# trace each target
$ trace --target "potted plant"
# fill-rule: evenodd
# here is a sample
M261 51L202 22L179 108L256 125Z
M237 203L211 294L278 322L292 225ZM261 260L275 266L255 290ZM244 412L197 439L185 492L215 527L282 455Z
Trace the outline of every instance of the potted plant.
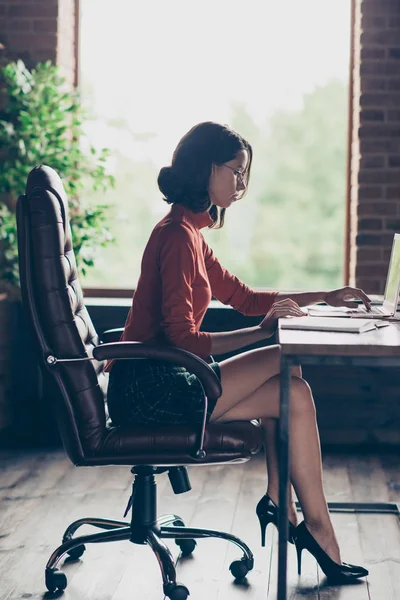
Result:
M11 380L21 368L16 368L13 355L21 355L15 350L21 343L21 336L26 337L26 327L22 326L23 316L20 307L17 238L15 211L17 197L24 193L27 176L31 169L38 164L47 164L56 170L62 179L69 198L70 219L74 250L79 271L84 275L87 269L94 265L96 250L112 241L112 237L106 224L107 206L103 204L93 206L85 201L84 192L91 190L105 190L114 185L114 178L108 173L106 163L110 152L105 148L98 150L86 143L84 128L88 115L80 102L79 91L68 86L58 67L49 62L40 63L30 71L22 61L8 63L0 71L0 86L2 97L0 115L0 348L0 432L10 426L15 412L15 382ZM14 396L11 404L10 395Z

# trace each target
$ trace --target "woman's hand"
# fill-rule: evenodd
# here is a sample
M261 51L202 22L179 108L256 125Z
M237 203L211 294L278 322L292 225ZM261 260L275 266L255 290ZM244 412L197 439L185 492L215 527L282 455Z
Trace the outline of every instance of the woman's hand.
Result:
M293 316L305 316L308 314L301 309L299 305L294 301L290 299L286 299L275 302L270 310L259 325L261 328L269 330L271 334L275 331L280 317Z
M371 301L369 297L360 289L347 286L346 287L334 290L326 293L325 302L329 305L337 307L341 306L345 306L351 308L355 308L355 304L354 299L359 299L363 302L368 312L371 308Z

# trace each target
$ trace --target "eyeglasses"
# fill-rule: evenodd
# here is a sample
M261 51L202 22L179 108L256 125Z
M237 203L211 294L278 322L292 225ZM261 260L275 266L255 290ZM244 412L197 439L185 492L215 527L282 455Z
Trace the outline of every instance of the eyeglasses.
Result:
M245 187L246 185L245 177L244 173L243 173L236 169L226 164L222 164L221 166L229 168L233 172L239 182L240 181Z

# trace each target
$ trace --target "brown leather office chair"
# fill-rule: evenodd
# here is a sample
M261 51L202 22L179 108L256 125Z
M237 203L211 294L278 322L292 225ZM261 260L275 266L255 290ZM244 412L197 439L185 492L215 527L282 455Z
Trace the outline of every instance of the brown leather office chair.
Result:
M107 418L106 401L107 376L103 371L105 359L157 358L184 366L199 377L204 387L206 408L207 398L220 397L221 391L220 382L208 364L191 353L172 347L163 348L135 342L121 342L101 344L84 304L72 246L67 199L61 180L54 170L46 166L37 166L29 174L25 195L18 199L17 218L20 273L23 304L34 331L44 366L53 376L59 393L52 401L63 444L68 456L76 466L128 465L134 475L132 491L126 513L131 509L131 521L82 518L67 527L60 546L53 552L46 566L45 580L48 591L64 590L67 584L66 576L56 566L65 555L77 560L84 552L86 543L125 540L138 544L148 544L156 555L162 571L164 593L173 600L186 599L189 593L186 587L177 583L174 561L162 538L174 538L184 556L191 554L196 546L195 538L218 537L234 542L243 552L242 558L233 562L229 568L236 579L243 578L253 567L253 556L247 545L231 534L212 530L186 527L178 515L166 515L156 518L156 475L167 471L175 494L182 493L191 489L185 465L233 463L247 461L262 445L261 431L257 422L232 422L228 424L211 423L196 430L190 426L134 426L114 427ZM74 533L85 523L108 531L77 537Z

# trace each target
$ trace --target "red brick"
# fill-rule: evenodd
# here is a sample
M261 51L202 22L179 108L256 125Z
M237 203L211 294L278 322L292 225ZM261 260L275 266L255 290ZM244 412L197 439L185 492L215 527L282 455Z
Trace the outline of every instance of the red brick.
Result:
M399 200L400 202L400 186L387 186L385 190L385 198L388 199L392 199Z
M386 261L387 265L389 261L391 256L391 247L390 247L383 249L383 259Z
M379 29L377 28L385 29L387 24L387 20L385 17L366 14L363 14L361 21L361 30L372 29Z
M387 170L361 170L358 174L358 182L366 184L397 184L399 181L399 173Z
M389 75L400 75L400 66L398 60L393 60L389 62L389 60L381 61L366 61L362 62L359 68L359 72L361 76L370 75ZM397 38L398 40L398 34L396 31Z
M385 225L386 229L390 229L396 231L396 232L400 232L400 218L386 218L385 221Z
M370 30L362 31L360 38L361 46L386 45L394 45L398 44L398 32L392 28L384 29Z
M358 230L359 232L368 231L368 232L373 231L378 231L382 229L383 227L383 220L379 218L361 218L358 222Z
M384 112L383 110L371 109L363 109L360 113L360 120L361 122L368 121L384 121Z
M400 91L400 78L392 78L387 80L387 89L390 91Z
M384 59L386 56L386 48L384 47L375 47L366 46L362 47L360 52L361 60L365 60Z
M35 32L38 32L43 33L41 32L57 33L57 29L58 25L57 23L57 19L39 19L41 20L37 20L33 21L33 28Z
M11 4L8 9L8 16L13 17L22 17L26 18L29 17L33 18L48 17L57 17L58 13L58 1L48 0L42 3L36 2L34 4L30 3L25 3Z
M360 185L358 191L358 197L359 201L375 199L383 198L383 187L379 186L366 186Z
M381 282L375 279L369 279L365 277L356 277L356 286L361 289L368 294L378 294L382 293L382 287Z
M388 215L396 215L398 211L397 210L398 205L394 202L364 202L357 205L357 213L359 216Z
M391 107L398 108L400 105L400 94L394 93L389 93L362 93L360 97L360 105L363 107L382 107L387 108ZM388 79L388 86L390 82Z
M386 120L389 121L400 121L400 110L388 110L386 114Z
M361 139L359 147L361 155L376 153L400 153L400 140L384 140L380 139L376 140L372 139Z
M32 31L32 21L28 19L15 19L8 21L7 30L9 32L21 32Z
M358 132L359 138L378 138L382 137L391 138L400 138L400 126L389 123L383 123L381 124L364 124L359 128Z
M357 258L357 262L382 262L383 258L383 252L381 248L357 248L356 250Z
M57 61L57 49L55 48L50 48L46 49L38 49L34 51L34 54L35 62L45 62L49 60L54 63L58 62Z
M369 155L361 157L360 164L360 169L383 169L386 165L386 156L381 154L377 155Z
M56 43L56 34L34 34L29 33L25 34L10 34L8 37L8 45L16 49L21 48L25 49L28 48L30 52L33 49L40 48L42 49L47 48L51 48L55 47Z
M387 271L387 263L383 262L379 264L374 263L364 264L356 264L356 276L376 278L381 276L386 277Z
M387 80L383 78L378 78L365 76L361 78L360 85L361 92L370 91L386 91L386 86Z
M391 15L395 15L400 14L400 3L396 0L363 0L362 4L362 8L363 14L376 15L374 14L382 15L387 14Z
M356 246L388 246L392 243L393 236L392 234L382 233L375 233L369 232L371 233L361 233L356 235Z

